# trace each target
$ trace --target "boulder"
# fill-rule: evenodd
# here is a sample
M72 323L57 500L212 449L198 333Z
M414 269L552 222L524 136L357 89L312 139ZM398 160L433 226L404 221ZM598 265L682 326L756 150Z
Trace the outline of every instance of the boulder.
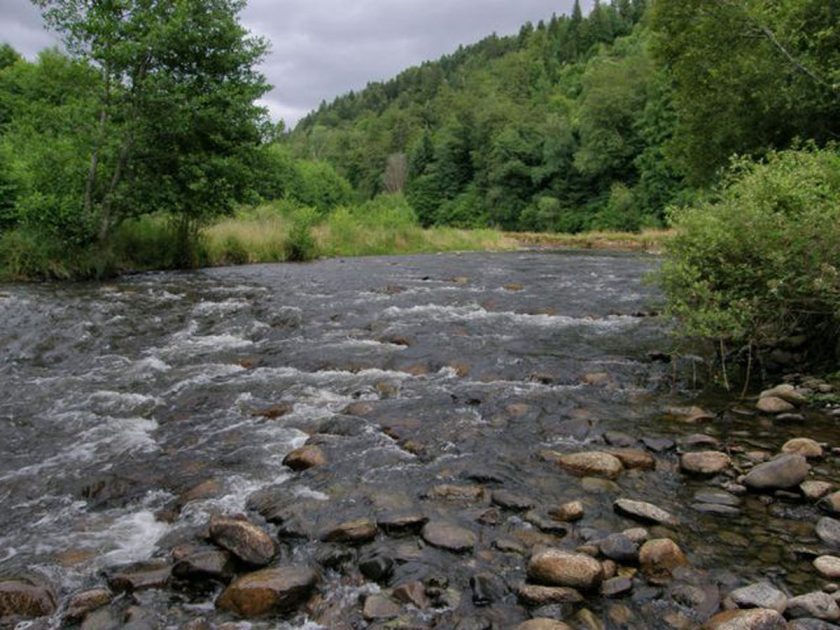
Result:
M276 551L275 543L262 529L247 521L223 517L213 517L210 522L209 531L211 540L220 547L229 551L245 563L255 566L263 566L268 565L275 555Z
M768 462L755 466L743 479L744 485L753 490L765 490L788 489L797 486L805 480L810 470L806 458L797 454L783 454Z
M771 609L783 614L787 606L788 596L768 582L758 582L732 591L729 596L732 601L740 608L756 608Z
M688 565L688 560L678 545L669 539L655 539L644 542L639 553L639 560L643 573L651 583L658 584L665 583L671 579L673 571L679 567Z
M602 565L590 556L578 553L572 553L556 549L546 549L531 556L527 569L528 577L535 582L550 586L563 586L588 590L597 589L603 578Z
M677 518L665 510L654 505L646 502L627 499L619 499L614 502L614 508L617 513L637 519L645 522L649 522L672 526L676 526L679 522Z
M597 451L560 455L554 460L559 467L576 476L587 477L593 476L617 479L624 469L620 459L609 453Z
M288 566L263 570L242 576L229 585L216 600L216 607L222 610L231 612L246 618L255 618L270 614L281 614L292 612L312 594L317 582L317 574L309 568Z
M840 557L825 555L814 560L813 565L821 575L827 579L834 580L840 579Z
M295 471L303 471L315 467L325 465L327 460L325 455L320 447L313 445L306 445L291 452L284 458L282 463Z
M470 551L475 547L477 540L475 534L471 531L453 524L440 521L431 521L424 526L422 532L422 536L425 541L432 546L456 553Z
M47 587L26 579L12 579L0 581L0 620L7 618L14 618L31 619L51 615L56 611L56 601L55 594Z
M812 439L808 438L795 438L785 443L781 449L783 453L793 454L797 454L807 458L821 458L823 455L823 450L819 443Z
M724 453L716 451L701 451L682 454L680 461L680 467L686 473L702 475L715 475L720 473L727 469L731 466L731 460L729 456Z
M793 619L802 618L813 618L831 622L840 621L840 608L831 595L823 592L814 592L789 599L787 605L786 616Z
M703 626L704 630L784 630L787 626L784 617L775 610L767 609L751 609L747 610L734 610L722 612L712 617L707 624Z

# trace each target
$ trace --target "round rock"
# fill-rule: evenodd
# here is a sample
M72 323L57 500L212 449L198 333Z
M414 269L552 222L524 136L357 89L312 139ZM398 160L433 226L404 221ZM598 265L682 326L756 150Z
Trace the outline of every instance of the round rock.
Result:
M253 618L276 613L283 614L293 611L311 595L317 582L317 575L310 568L292 567L282 567L280 568L268 569L245 575L237 579L222 592L216 602L216 607L222 610L229 611L246 618Z
M610 479L617 479L624 469L622 462L613 454L597 451L561 455L556 458L556 464L566 471L574 475L584 477L591 476L604 477Z
M760 582L737 589L730 593L730 597L735 604L740 608L758 608L771 609L783 614L787 606L787 595L769 583L765 582Z
M282 463L295 471L301 471L326 464L326 457L321 448L313 445L306 445L291 452L285 457Z
M785 614L790 618L794 619L801 618L813 618L825 621L834 622L840 620L840 608L831 595L823 592L813 592L807 594L792 598L788 600L787 610Z
M514 627L514 630L572 630L570 626L562 622L548 618L534 618L518 625Z
M681 469L687 473L702 475L715 475L722 472L731 466L731 460L729 456L724 453L716 451L701 451L697 452L686 453L681 456L680 465Z
M477 539L474 533L469 530L450 523L435 521L431 521L424 526L422 532L422 536L425 541L432 546L457 553L462 552L471 551L476 545Z
M264 566L269 564L276 552L275 543L265 532L250 522L230 518L218 517L213 517L210 522L210 537L216 544L232 553L241 560L253 566Z
M817 558L813 563L814 566L823 577L834 580L840 579L840 557L825 555Z
M784 444L781 451L784 453L801 455L806 458L821 458L823 455L823 450L819 443L812 439L808 438L795 438Z
M760 412L767 414L780 414L795 411L795 406L781 398L773 396L767 396L759 400L756 407Z
M711 630L785 630L787 623L782 615L775 610L765 609L751 609L749 610L733 610L720 613L712 617L704 628Z
M820 539L833 549L840 550L840 521L834 519L829 517L824 517L818 521L816 528L816 534Z
M639 561L643 572L651 583L665 583L671 579L673 570L677 568L688 564L688 560L678 545L669 539L654 539L646 542L641 548L639 554Z
M678 525L678 519L667 511L652 504L646 502L627 499L619 499L614 502L614 508L617 513L637 519L642 521L674 526Z
M755 466L745 477L743 481L744 485L753 490L764 490L787 489L797 486L805 480L810 470L806 458L797 454L784 454L768 462Z
M18 617L28 619L36 618L53 614L56 609L56 603L55 596L51 590L43 586L27 580L13 580L0 581L0 619L7 617Z
M538 583L551 586L563 586L588 590L597 588L601 583L603 576L601 563L590 556L583 554L566 552L558 549L548 549L535 553L530 559L527 570L530 579Z

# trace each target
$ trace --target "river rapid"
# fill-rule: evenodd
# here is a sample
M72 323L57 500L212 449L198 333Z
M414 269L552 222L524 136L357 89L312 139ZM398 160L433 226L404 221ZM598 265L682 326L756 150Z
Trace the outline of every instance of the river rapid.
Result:
M827 584L810 563L827 545L813 533L821 509L793 493L722 493L744 472L796 436L823 442L827 456L811 462L810 479L837 481L840 420L825 410L807 410L787 421L755 413L751 404L693 387L692 368L703 377L702 364L668 362L673 339L660 316L661 297L644 276L656 267L656 258L624 254L518 252L320 261L303 265L268 265L134 276L103 284L0 285L0 579L28 577L51 588L58 608L50 617L20 627L63 627L69 600L83 590L105 586L124 567L150 561L163 568L197 550L216 548L205 539L211 515L244 515L277 542L276 564L312 567L319 577L313 598L288 613L246 621L214 606L225 580L198 584L171 579L118 596L86 621L86 627L213 627L227 623L256 628L512 628L533 616L563 619L574 628L699 628L733 588L766 579L790 596L821 589ZM598 550L599 539L641 525L651 538L675 539L690 563L667 582L645 580L635 563L617 563L633 587L612 597L587 593L583 602L537 605L518 596L530 555L546 547ZM631 448L642 461L611 478L571 474L552 459L561 454ZM433 546L416 531L388 532L395 514L444 523L472 533L475 545L463 554ZM733 465L717 475L698 477L680 472L680 452L711 449L730 454ZM641 499L668 511L680 524L644 523L616 512L614 500ZM328 544L320 540L340 524L359 520L380 523L372 537ZM287 454L305 445L317 446L326 462L298 473L283 463ZM407 604L388 598L391 588L422 583L426 598ZM563 524L550 516L553 507L580 500L584 518ZM671 408L695 405L711 412L710 417L687 424ZM387 571L360 571L360 561L379 557ZM364 599L377 596L382 617L363 607Z

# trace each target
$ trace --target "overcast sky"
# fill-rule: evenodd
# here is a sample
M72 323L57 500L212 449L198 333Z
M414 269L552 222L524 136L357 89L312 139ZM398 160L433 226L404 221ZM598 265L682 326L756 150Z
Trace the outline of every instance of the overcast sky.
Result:
M500 34L514 34L524 22L548 18L554 13L568 13L574 0L250 0L242 17L245 27L271 41L271 52L262 69L275 89L264 99L274 119L283 119L291 126L323 100L329 101L346 91L362 89L368 82L388 79L408 67L453 51L461 44L472 43L493 32ZM40 15L29 0L0 0L0 41L7 41L30 59L42 48L55 44L56 39L42 28Z

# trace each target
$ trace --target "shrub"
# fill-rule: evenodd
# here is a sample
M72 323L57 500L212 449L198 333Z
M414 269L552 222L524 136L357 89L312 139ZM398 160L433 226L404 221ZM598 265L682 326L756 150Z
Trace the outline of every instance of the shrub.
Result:
M291 216L291 224L285 245L286 259L290 261L300 262L312 260L318 256L318 248L312 230L318 219L318 213L315 209L304 207L293 212Z
M661 278L671 313L677 317L683 335L717 340L741 346L772 347L794 336L806 336L812 350L836 350L840 332L840 155L834 146L823 150L807 148L771 153L762 162L736 158L714 199L672 212L677 235L667 243Z

